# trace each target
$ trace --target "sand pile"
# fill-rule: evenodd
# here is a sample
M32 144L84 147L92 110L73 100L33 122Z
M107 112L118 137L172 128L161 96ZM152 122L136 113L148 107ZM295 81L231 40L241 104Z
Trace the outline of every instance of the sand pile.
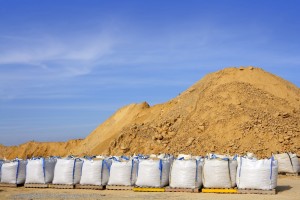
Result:
M81 140L71 140L67 142L35 142L31 141L18 146L14 146L6 147L2 145L0 145L0 158L2 158L13 159L17 157L20 158L24 158L36 156L54 156L52 155L61 156L70 155L74 154L73 149L74 149L80 144Z
M150 107L146 102L139 104L132 104L121 109L96 129L85 139L79 142L76 148L71 147L65 153L71 152L78 155L89 154L98 154L102 153L109 154L154 153L164 152L171 153L190 153L198 155L213 151L220 153L243 153L250 151L260 156L268 156L273 152L293 151L300 155L300 89L292 84L259 68L248 67L242 68L228 68L208 75L181 94L168 102ZM27 155L23 150L22 156Z
M300 89L290 83L259 68L247 67L249 68L230 68L208 75L177 97L166 103L142 110L135 118L130 126L124 127L117 138L112 140L109 146L109 153L113 154L130 153L156 153L160 152L201 154L212 151L222 153L243 153L250 150L260 156L266 156L275 151L292 151L300 154Z

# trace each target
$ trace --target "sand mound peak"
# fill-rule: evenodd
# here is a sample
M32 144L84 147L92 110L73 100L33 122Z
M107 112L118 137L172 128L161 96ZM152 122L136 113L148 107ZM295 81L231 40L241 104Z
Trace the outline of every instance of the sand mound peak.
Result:
M267 72L259 68L255 68L249 67L227 68L214 73L209 74L188 89L180 95L166 103L151 107L148 112L148 114L144 114L142 119L135 119L135 124L130 127L125 127L120 134L111 144L109 153L116 154L129 153L157 153L159 152L204 154L205 152L216 151L222 153L243 153L247 151L251 151L261 156L269 155L273 152L278 151L292 151L299 152L299 123L300 104L299 100L300 94L299 88L281 78Z

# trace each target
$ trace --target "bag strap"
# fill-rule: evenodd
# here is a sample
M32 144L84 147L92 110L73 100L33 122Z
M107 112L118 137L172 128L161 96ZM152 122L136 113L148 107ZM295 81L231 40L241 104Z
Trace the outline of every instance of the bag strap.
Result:
M137 160L137 168L136 175L138 178L139 170L139 166L140 162L138 158Z
M162 182L162 177L163 163L161 158L159 162L160 178L160 186Z
M242 164L242 157L240 157L240 164L239 168L240 166L239 171L239 185L240 183L241 176Z
M288 155L292 168L292 169L294 173L294 168L291 157L290 157L289 153L285 153Z
M195 188L197 188L198 178L198 172L199 162L196 158L195 162L196 160L196 171L195 175L196 173L195 180Z
M0 178L2 175L2 170L3 162L0 162Z
M43 171L44 179L44 183L46 183L46 179L45 168L45 158L42 158L42 163Z
M170 166L169 180L170 184L172 180L172 175L171 177L172 173L172 170L174 162L172 162Z
M132 185L132 179L133 175L132 172L133 174L134 163L135 163L133 158L131 161L131 169L130 178L130 182Z
M229 159L227 160L228 164L228 171L230 183L231 187L232 187L231 173L230 166L230 160Z
M105 162L105 160L102 160L101 167L101 186L103 183L102 184L103 179L103 170Z
M83 167L84 163L84 159L82 162L81 169L81 177L82 175Z
M270 160L270 183L269 187L271 187L269 189L273 188L272 187L272 180L273 166L274 157L272 156Z
M76 159L74 159L73 170L73 184L75 183L74 179L75 181L75 173L76 163Z
M203 185L205 185L205 178L204 171L205 163L206 163L204 159L202 170L202 177Z
M20 165L20 161L18 160L17 160L18 164L17 167L16 180L16 185L18 182L18 177Z
M126 156L122 155L121 158L125 160L129 161L129 158Z

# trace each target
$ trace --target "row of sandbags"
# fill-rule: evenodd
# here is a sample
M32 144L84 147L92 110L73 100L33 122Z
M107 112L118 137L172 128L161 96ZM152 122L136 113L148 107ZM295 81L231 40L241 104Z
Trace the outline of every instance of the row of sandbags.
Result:
M83 184L102 185L106 185L109 175L108 169L110 166L110 159L100 158L91 159L81 158L70 158L58 159L48 159L52 162L45 162L44 159L40 159L33 161L28 159L28 163L26 169L32 173L26 174L26 179L25 183L42 183L65 184L71 185L74 184ZM37 162L35 166L32 165L33 162ZM50 176L51 171L53 176ZM45 170L47 168L50 170ZM49 176L47 175L49 171Z
M121 180L117 174L123 174L125 179L130 180L133 186L134 182L135 177L136 179L135 185L143 187L162 187L168 185L179 188L197 188L203 185L204 187L211 188L231 188L236 186L240 188L263 189L274 189L277 185L278 163L274 158L258 160L254 158L241 157L229 158L231 157L212 156L206 159L198 158L186 158L180 157L173 161L169 158L151 159L139 159L134 162L134 158L130 161L138 166L133 168L134 164L127 162L113 161L108 184L115 185L124 184L111 181L112 180ZM129 165L127 175L123 171L121 163L125 163L122 165ZM118 162L119 162L119 169L114 168ZM131 170L129 174L129 169Z
M184 160L178 159L174 161L171 168L170 185L171 187L194 188L200 187L203 182L203 187L208 188L230 188L237 187L241 189L260 189L265 190L274 189L277 185L278 162L274 158L258 160L254 158L242 157L236 157L232 158L228 157L220 157L214 156L197 161L193 159L189 160Z
M289 152L285 153L277 154L273 154L274 160L275 158L278 162L278 173L299 173L300 171L300 161L297 155ZM248 152L247 157L251 158L255 158L255 155L251 153L249 153ZM209 156L210 156L214 155L224 159L224 156L215 154L209 154Z
M111 157L89 158L38 158L27 160L20 160L18 159L4 162L0 168L0 179L2 183L20 184L29 183L39 183L43 184L47 183L60 184L72 184L95 185L133 185L139 182L146 185L149 183L154 187L159 187L168 184L169 178L170 160L170 156L152 159L142 156L131 157L129 158L123 156L121 157ZM157 170L159 175L157 180L152 176ZM160 168L159 170L153 167L157 162ZM140 177L144 177L144 179L138 179L138 172L140 173Z
M130 158L124 157L111 157L89 158L73 158L72 157L63 159L57 158L38 158L27 160L20 160L18 159L2 163L0 161L0 179L2 183L22 184L25 183L38 183L69 184L76 184L107 185L108 183L112 185L131 185L135 184L137 175L137 170L139 157ZM142 169L140 174L144 173ZM140 157L142 159L146 158Z
M103 167L104 163L106 163L104 159L94 160L83 159L75 158L34 158L36 159L24 160L19 160L17 159L12 161L4 162L1 167L1 174L0 178L2 183L22 184L27 183L39 183L44 184L48 183L59 184L77 184L81 182L84 184L89 184L100 185L99 180L105 180L105 174L108 180L108 167Z
M296 173L300 172L300 165L299 160L296 154L290 153L283 153L281 154L274 154L275 159L279 160L278 161L278 165L279 167L278 172L281 173Z
M168 185L178 188L198 188L202 186L209 188L231 188L237 186L240 188L263 189L272 189L276 187L278 166L277 161L272 158L268 159L258 160L254 158L240 157L228 157L216 155L212 155L204 159L200 157L179 157L175 160L170 156L156 157L150 158L141 156L137 157L117 157L85 159L72 158L62 159L45 159L43 158L25 161L19 160L3 164L1 182L12 183L38 183L71 184L112 185L135 185L143 187L163 187Z

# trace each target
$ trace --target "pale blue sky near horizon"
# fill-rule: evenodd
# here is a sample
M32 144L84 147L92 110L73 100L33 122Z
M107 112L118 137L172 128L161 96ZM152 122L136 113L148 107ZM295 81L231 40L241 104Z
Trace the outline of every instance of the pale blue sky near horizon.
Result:
M187 1L171 0L153 0L149 1L127 0L106 0L62 0L58 1L44 0L0 0L0 144L9 145L17 145L31 140L40 141L64 141L77 138L84 138L118 109L128 104L146 101L151 105L166 102L188 88L206 74L231 66L258 66L291 82L300 87L300 2L279 0L228 1L217 1L191 0Z

